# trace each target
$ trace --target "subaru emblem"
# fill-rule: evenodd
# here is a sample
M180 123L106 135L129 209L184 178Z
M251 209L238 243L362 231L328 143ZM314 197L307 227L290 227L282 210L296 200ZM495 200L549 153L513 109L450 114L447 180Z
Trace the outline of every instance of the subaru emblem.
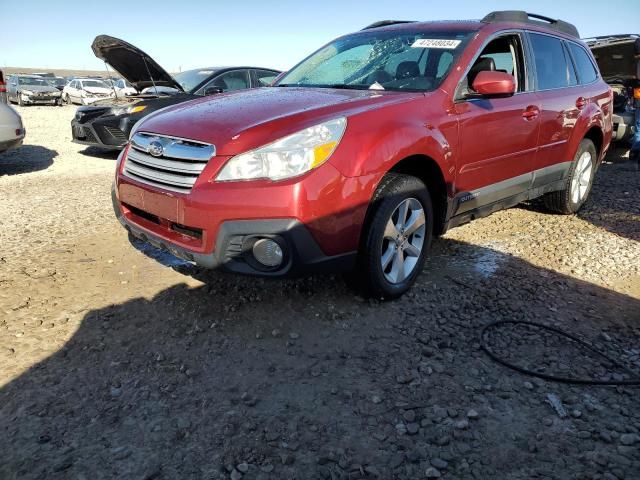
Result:
M148 153L155 157L159 157L163 155L164 151L164 149L161 143L157 141L151 141L147 149Z

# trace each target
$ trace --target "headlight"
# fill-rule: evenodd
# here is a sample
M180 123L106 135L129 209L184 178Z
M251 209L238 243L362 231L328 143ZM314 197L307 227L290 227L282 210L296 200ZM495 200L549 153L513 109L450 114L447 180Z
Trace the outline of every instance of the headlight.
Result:
M117 116L126 114L130 114L137 113L143 111L147 108L145 105L133 105L135 106L123 107L115 107L110 110L110 114Z
M277 180L298 176L319 166L329 159L341 140L347 124L346 118L342 117L313 126L252 151L231 158L217 176L216 181L247 180L265 178Z
M34 95L34 92L29 90L24 90L20 93L23 95L29 96Z

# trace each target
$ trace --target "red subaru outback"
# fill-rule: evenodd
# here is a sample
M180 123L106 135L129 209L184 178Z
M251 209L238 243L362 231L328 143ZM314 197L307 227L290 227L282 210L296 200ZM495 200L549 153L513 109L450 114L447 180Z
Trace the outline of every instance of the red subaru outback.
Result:
M230 93L173 106L146 117L133 131L129 144L119 157L113 199L117 217L132 235L199 265L247 274L282 276L320 270L355 270L373 295L394 297L408 290L422 269L433 234L542 195L548 208L568 215L577 211L587 199L596 171L609 146L612 135L612 93L600 75L592 55L571 24L519 11L491 13L481 21L427 22L381 22L331 42L295 66L273 86L239 93Z

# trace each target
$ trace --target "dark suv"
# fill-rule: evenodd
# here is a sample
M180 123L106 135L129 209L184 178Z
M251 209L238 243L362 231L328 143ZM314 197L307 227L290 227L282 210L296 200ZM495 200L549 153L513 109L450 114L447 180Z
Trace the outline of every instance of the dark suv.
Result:
M395 297L410 288L424 265L432 238L447 229L540 196L551 210L572 215L586 202L597 169L609 147L612 135L612 91L601 77L591 53L570 23L513 11L488 14L482 21L408 22L375 26L334 40L288 71L271 87L198 99L150 115L135 126L129 146L121 153L117 166L113 200L117 217L132 235L202 266L264 276L281 276L319 270L348 270L357 272L361 285L378 297Z

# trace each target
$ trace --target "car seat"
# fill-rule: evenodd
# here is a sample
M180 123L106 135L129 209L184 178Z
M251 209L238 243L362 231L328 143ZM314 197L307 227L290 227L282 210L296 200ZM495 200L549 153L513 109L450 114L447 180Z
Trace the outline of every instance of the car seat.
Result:
M420 77L420 69L417 61L404 61L398 64L396 71L396 79L398 80L402 79Z

